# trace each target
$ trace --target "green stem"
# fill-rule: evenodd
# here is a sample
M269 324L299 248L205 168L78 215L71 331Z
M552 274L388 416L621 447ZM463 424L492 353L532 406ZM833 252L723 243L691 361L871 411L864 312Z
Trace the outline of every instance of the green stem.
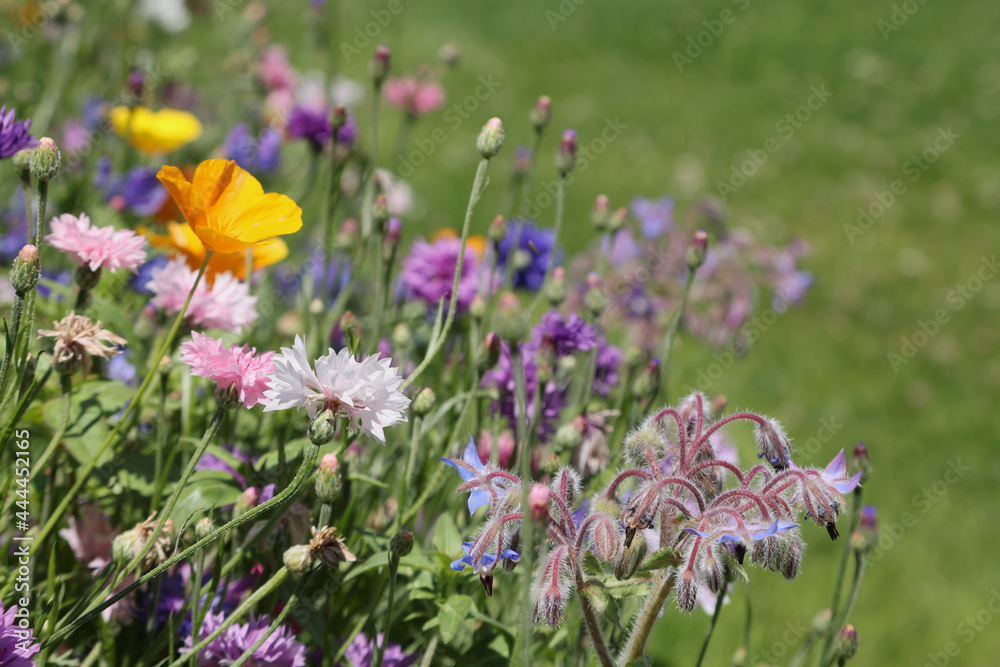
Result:
M399 390L404 390L409 386L420 376L443 346L455 318L459 288L459 284L462 273L465 252L470 230L472 216L486 183L486 175L490 159L482 158L477 169L466 212L461 235L460 245L453 282L449 306L444 325L439 334L430 344L424 358L414 371L405 379Z
M709 644L716 626L719 615L723 606L723 600L727 591L727 586L723 585L716 597L716 603L713 614L711 618L710 624L702 644L698 659L695 667L701 667Z
M853 552L850 538L857 526L863 490L861 486L857 486L852 494L851 501L851 518L849 528L842 552L834 589L833 599L831 605L831 622L826 634L821 655L825 656L830 649L834 639L840 628L836 626L834 622L837 617L841 594L846 573L849 555Z
M586 586L578 570L576 576L577 582L578 596L591 639L598 657L603 667L613 667L614 663L606 644L597 618L594 610L590 602L588 594L584 592Z
M365 185L364 195L362 203L362 242L367 243L373 233L373 216L372 207L375 197L375 178L377 166L378 132L379 109L381 96L381 83L375 82L374 87L371 114L371 134L372 144L369 163L369 169Z
M554 225L553 248L550 254L547 268L542 284L542 288L539 290L532 307L533 311L544 299L545 286L549 283L555 267L558 254L557 250L559 237L563 220L565 204L566 175L561 175L557 186L555 220Z
M62 401L62 418L60 424L43 453L33 467L29 480L34 479L39 472L43 470L64 436L69 424L71 410L72 382L72 375L60 375L60 382Z
M224 632L237 621L250 612L253 607L260 601L275 590L289 576L289 570L283 566L261 587L255 590L235 611L228 615L219 627L191 648L188 653L197 654ZM189 659L187 654L170 663L169 667L178 667Z
M389 577L388 594L382 641L377 647L377 653L375 661L372 663L372 667L381 667L383 661L385 649L389 641L391 620L394 602L396 582L399 564L399 557L390 552L389 561Z
M682 296L679 308L672 318L662 347L661 360L660 392L666 398L668 394L668 380L672 348L679 326L685 311L694 277L694 271L689 269L686 273Z
M154 462L154 475L155 485L151 505L154 508L159 506L165 481L163 466L167 432L166 415L166 404L169 380L169 375L161 372L160 381L160 399L158 408L157 431L156 446Z
M522 358L518 343L514 340L510 345L511 359L515 380L515 390L518 417L515 424L515 431L519 446L519 470L521 481L521 500L520 504L524 517L521 522L520 534L522 557L524 570L529 578L533 572L534 558L533 525L528 512L531 481L531 463L530 434L527 430L528 422L526 387ZM532 665L532 653L533 619L531 599L531 586L526 584L522 587L521 606L521 617L519 637L521 652L521 665Z
M869 559L867 554L857 554L856 559L854 575L846 604L839 617L831 617L831 623L828 638L835 637L846 622L859 596L862 584L868 565ZM820 667L829 667L835 658L835 653L832 641L830 639L828 645L824 647Z
M88 610L66 627L54 633L46 643L52 643L71 633L105 609L176 564L218 539L234 528L255 519L262 514L283 503L298 492L310 476L319 454L319 448L313 445L307 447L296 475L290 484L270 500L249 510L211 533L183 551L172 556L163 563L137 579L135 582Z
M397 516L401 519L407 508L410 488L412 483L412 478L414 471L421 432L422 420L421 416L414 416L411 437L409 454L406 468L402 483L402 487L400 495L400 511Z
M646 641L673 586L674 580L674 572L667 572L659 575L659 579L654 585L634 623L634 627L624 650L619 664L623 667L629 663L642 657Z
M77 480L64 497L37 537L36 548L39 548L46 538L55 528L62 516L74 500L76 495L96 466L98 461L113 443L116 442L123 425L127 423L132 412L136 410L159 367L158 363L152 363L143 381L119 420L91 460L77 476ZM159 353L154 359L158 360L165 356L178 331L198 285L205 272L210 257L212 253L208 251L197 276L182 308L176 317L170 333L164 341Z
M521 202L521 218L528 218L528 210L530 202L531 180L538 152L539 153L543 132L536 129L529 165L523 177L521 194L519 198Z

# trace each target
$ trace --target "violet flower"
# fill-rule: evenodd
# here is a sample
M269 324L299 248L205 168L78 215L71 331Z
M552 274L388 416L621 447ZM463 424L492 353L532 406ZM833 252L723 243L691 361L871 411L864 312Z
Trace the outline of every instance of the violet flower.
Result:
M445 237L432 242L419 239L415 241L409 254L403 261L401 279L412 295L434 307L444 298L446 306L450 303L461 242L459 238ZM458 284L457 307L459 312L467 311L477 293L478 282L477 278L478 260L475 250L468 245L465 249L461 276Z
M236 124L226 138L223 147L229 159L233 160L243 169L257 173L265 173L275 171L280 165L280 151L283 141L282 132L270 126L263 129L257 138L253 136L248 125L244 123Z
M0 108L0 159L11 157L20 150L37 146L38 142L29 132L31 120L15 121L15 111L13 106L8 112L6 104Z
M359 632L345 651L344 655L354 667L370 667L376 655L376 642L368 639L365 634ZM416 663L418 658L416 654L406 655L399 644L389 643L385 648L382 663L383 667L407 667ZM378 646L382 645L384 638L383 633L377 633Z
M40 652L40 645L36 642L31 628L22 629L16 618L19 608L15 605L5 609L1 600L0 602L0 664L4 667L33 667L35 663L32 657Z
M306 139L315 152L320 152L332 137L333 129L329 121L329 115L324 109L314 109L298 106L292 109L287 125L287 132L290 137Z
M544 230L537 227L532 221L524 221L514 221L509 227L506 238L500 241L498 249L498 266L505 271L509 261L514 261L513 287L535 291L541 288L547 272L551 252L557 252L557 266L561 255L555 248L555 230Z
M265 615L257 617L252 614L246 624L233 624L197 654L198 667L223 667L232 663L266 633L271 622L269 617ZM305 667L306 647L297 640L287 625L281 625L274 633L269 636L253 654L252 664L279 667ZM209 612L206 616L200 630L200 636L207 636L220 627L225 618L225 614ZM193 646L193 638L189 635L179 652L189 654Z

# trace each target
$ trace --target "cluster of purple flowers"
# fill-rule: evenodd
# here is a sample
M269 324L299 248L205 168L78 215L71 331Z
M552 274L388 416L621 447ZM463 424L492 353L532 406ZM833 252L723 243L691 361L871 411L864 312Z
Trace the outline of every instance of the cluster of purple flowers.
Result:
M16 112L14 108L7 109L4 105L0 109L0 159L12 157L16 153L21 150L34 147L39 143L29 132L31 120L15 121Z

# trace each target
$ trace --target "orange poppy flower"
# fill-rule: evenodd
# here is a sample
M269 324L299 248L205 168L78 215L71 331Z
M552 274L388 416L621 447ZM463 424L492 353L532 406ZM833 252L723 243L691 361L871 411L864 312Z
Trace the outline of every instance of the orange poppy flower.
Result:
M300 207L287 196L275 193L264 193L261 185L250 173L242 169L233 161L210 159L200 163L190 182L177 167L164 165L156 176L164 185L197 236L207 249L219 253L236 253L282 235L293 233L302 227L302 212Z
M189 225L183 223L167 222L167 234L161 235L141 225L137 230L146 237L152 246L162 249L169 254L182 256L190 267L199 269L205 257L205 247ZM206 278L211 282L217 274L227 272L231 273L241 280L245 278L246 268L245 253L220 254L216 253L211 256L206 271ZM287 244L280 238L265 242L251 248L253 272L285 259L289 252Z
M467 239L467 247L472 249L476 253L477 259L481 260L484 256L489 242L486 237L479 235L470 235ZM431 240L436 241L442 238L458 238L457 232L450 228L440 228L431 234Z

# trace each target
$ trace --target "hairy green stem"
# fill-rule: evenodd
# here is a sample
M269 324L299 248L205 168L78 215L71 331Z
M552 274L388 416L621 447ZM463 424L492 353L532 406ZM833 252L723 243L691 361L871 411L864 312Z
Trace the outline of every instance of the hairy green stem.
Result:
M613 667L614 663L605 641L596 615L587 593L585 591L586 586L578 570L576 574L578 594L578 598L581 606L591 639L598 657L603 667Z
M831 622L824 639L821 656L825 656L832 646L834 639L840 628L834 623L839 611L840 599L847 568L849 556L853 552L850 538L857 526L859 519L859 509L861 505L863 490L860 485L855 488L851 498L851 517L846 539L843 548L837 575L831 607Z
M667 598L673 587L674 581L674 572L663 572L659 576L634 623L633 630L622 653L619 664L623 667L629 663L642 657L645 645L649 635Z
M526 387L522 358L518 343L514 340L510 345L511 360L515 381L515 390L517 405L515 431L519 446L518 462L522 488L520 506L524 515L520 529L520 538L522 558L522 566L529 582L533 572L534 559L533 526L528 510L531 481L531 451L529 441ZM531 586L526 584L523 588L521 599L519 643L521 651L521 664L526 665L532 664L532 653L533 619L531 599Z

